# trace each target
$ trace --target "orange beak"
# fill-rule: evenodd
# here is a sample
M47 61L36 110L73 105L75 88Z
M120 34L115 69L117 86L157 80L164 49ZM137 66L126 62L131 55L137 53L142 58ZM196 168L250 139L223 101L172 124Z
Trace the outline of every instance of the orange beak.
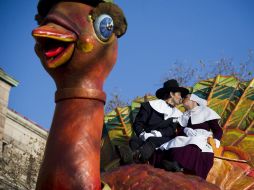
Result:
M36 40L36 44L35 48L38 55L41 59L43 63L46 67L51 68L55 68L67 62L71 57L74 51L75 45L75 43L77 39L77 37L75 33L68 30L63 27L53 23L48 23L48 24L41 26L37 28L32 31L32 34Z

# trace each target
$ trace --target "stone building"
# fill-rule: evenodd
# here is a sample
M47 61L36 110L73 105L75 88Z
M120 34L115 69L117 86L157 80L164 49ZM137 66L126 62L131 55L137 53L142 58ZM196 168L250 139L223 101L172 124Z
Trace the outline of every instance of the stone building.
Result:
M18 85L18 81L9 76L0 68L0 168L0 190L17 189L34 189L38 171L39 165L41 161L43 152L45 146L48 133L46 130L41 127L10 108L8 108L9 95L12 87L16 87Z

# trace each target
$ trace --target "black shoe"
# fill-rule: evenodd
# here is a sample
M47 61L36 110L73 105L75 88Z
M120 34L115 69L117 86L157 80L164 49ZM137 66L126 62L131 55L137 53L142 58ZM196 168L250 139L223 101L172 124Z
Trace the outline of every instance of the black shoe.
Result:
M138 149L134 151L133 150L132 157L133 157L133 161L138 164L140 163L144 163L144 161L142 157L142 155L139 149Z
M172 161L164 160L162 162L163 167L166 171L177 172L183 172L183 167L182 169L176 161Z
M116 149L119 154L121 161L122 164L129 164L133 163L133 155L132 151L129 146L124 146L125 145L121 146L117 146Z

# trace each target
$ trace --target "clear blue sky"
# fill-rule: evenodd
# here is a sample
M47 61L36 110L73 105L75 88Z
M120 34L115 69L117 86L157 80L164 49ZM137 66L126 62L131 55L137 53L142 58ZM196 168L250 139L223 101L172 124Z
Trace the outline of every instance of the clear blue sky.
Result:
M108 95L116 91L126 100L135 98L137 96L142 96L146 93L154 93L161 85L161 81L174 62L178 61L187 65L191 65L195 64L200 60L207 62L215 61L222 57L231 57L236 64L247 59L248 51L250 49L254 50L254 0L153 0L128 0L116 0L115 2L125 11L129 26L126 35L119 39L119 54L117 64L106 82L104 89ZM35 17L37 0L7 0L9 1L0 0L0 7L1 25L0 33L1 37L0 56L0 66L7 73L12 76L20 82L19 86L12 89L9 101L9 107L13 109L47 129L50 127L54 109L54 98L55 86L53 81L44 70L41 65L33 50L34 41L31 35L32 29L36 27Z

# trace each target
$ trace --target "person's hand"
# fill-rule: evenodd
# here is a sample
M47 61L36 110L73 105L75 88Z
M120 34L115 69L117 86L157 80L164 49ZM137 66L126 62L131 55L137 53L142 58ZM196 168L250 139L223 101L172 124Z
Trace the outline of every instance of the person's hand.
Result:
M197 133L194 129L187 127L184 128L184 132L188 137L191 136L196 136L197 134Z
M140 138L144 141L145 141L150 137L154 137L155 135L151 133L142 132L139 136L139 138Z
M220 141L216 139L214 139L216 148L219 148L220 146Z
M152 134L156 137L162 137L162 136L161 132L160 132L156 130L152 130L151 133Z

